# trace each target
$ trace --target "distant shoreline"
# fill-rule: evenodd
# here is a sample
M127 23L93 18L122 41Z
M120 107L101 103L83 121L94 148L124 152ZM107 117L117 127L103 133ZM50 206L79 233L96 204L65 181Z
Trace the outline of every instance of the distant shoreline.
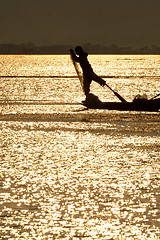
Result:
M69 50L74 47L71 45L63 45L43 46L35 46L31 43L26 43L28 44L21 44L17 45L13 44L0 44L0 55L60 55L64 55L69 54ZM160 47L153 45L150 47L146 46L136 49L131 48L133 47L118 47L117 45L113 44L109 46L104 46L97 44L98 45L93 45L89 43L86 44L82 46L89 54L93 54L110 55L160 55Z
M31 53L22 52L16 53L18 52L13 53L15 52L10 53L9 52L5 53L0 53L0 55L69 55L69 52L65 53L53 53L55 52L51 53L36 53L32 52L34 53L30 52ZM136 53L118 53L120 52L114 53L95 53L89 52L89 55L160 55L160 53L140 53L142 52Z

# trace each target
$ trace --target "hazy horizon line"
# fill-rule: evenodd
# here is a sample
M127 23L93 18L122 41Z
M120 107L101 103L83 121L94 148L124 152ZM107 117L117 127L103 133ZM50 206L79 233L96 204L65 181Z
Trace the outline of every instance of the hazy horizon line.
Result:
M70 48L74 48L73 44L59 44L47 45L37 46L30 42L26 43L17 44L11 43L6 43L0 44L0 54L21 54L19 53L28 54L69 54L69 50ZM155 45L150 46L146 46L146 45L142 47L134 48L131 46L117 46L119 45L113 43L107 46L105 45L97 44L93 44L89 42L85 44L80 45L89 53L102 54L154 54L160 54L160 47Z

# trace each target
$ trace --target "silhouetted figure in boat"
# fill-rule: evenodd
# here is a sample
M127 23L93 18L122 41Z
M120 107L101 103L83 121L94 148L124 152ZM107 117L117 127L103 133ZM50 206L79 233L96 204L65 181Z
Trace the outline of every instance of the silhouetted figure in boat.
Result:
M80 65L82 69L83 73L83 84L84 90L86 97L89 94L90 90L90 85L92 81L93 80L98 83L102 86L105 86L106 84L105 80L104 80L95 74L87 58L88 54L83 50L81 46L77 46L75 49L75 54L74 52L71 48L70 51L71 54L73 59L77 62L79 62Z

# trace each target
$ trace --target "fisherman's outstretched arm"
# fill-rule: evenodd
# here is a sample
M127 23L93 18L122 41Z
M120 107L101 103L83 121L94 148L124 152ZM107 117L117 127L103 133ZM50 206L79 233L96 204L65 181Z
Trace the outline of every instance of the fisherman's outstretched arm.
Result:
M70 53L71 53L73 59L77 62L79 62L79 57L77 57L73 50L74 49L70 49Z

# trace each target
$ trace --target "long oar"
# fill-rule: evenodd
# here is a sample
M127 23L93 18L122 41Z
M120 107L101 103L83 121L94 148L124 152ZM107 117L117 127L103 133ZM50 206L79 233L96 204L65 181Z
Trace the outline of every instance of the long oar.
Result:
M151 100L152 100L158 97L159 95L160 97L160 94L159 94L155 96L150 99Z
M105 86L106 86L114 93L117 98L118 96L118 99L122 102L127 102L125 99L116 92L106 83L105 82Z

